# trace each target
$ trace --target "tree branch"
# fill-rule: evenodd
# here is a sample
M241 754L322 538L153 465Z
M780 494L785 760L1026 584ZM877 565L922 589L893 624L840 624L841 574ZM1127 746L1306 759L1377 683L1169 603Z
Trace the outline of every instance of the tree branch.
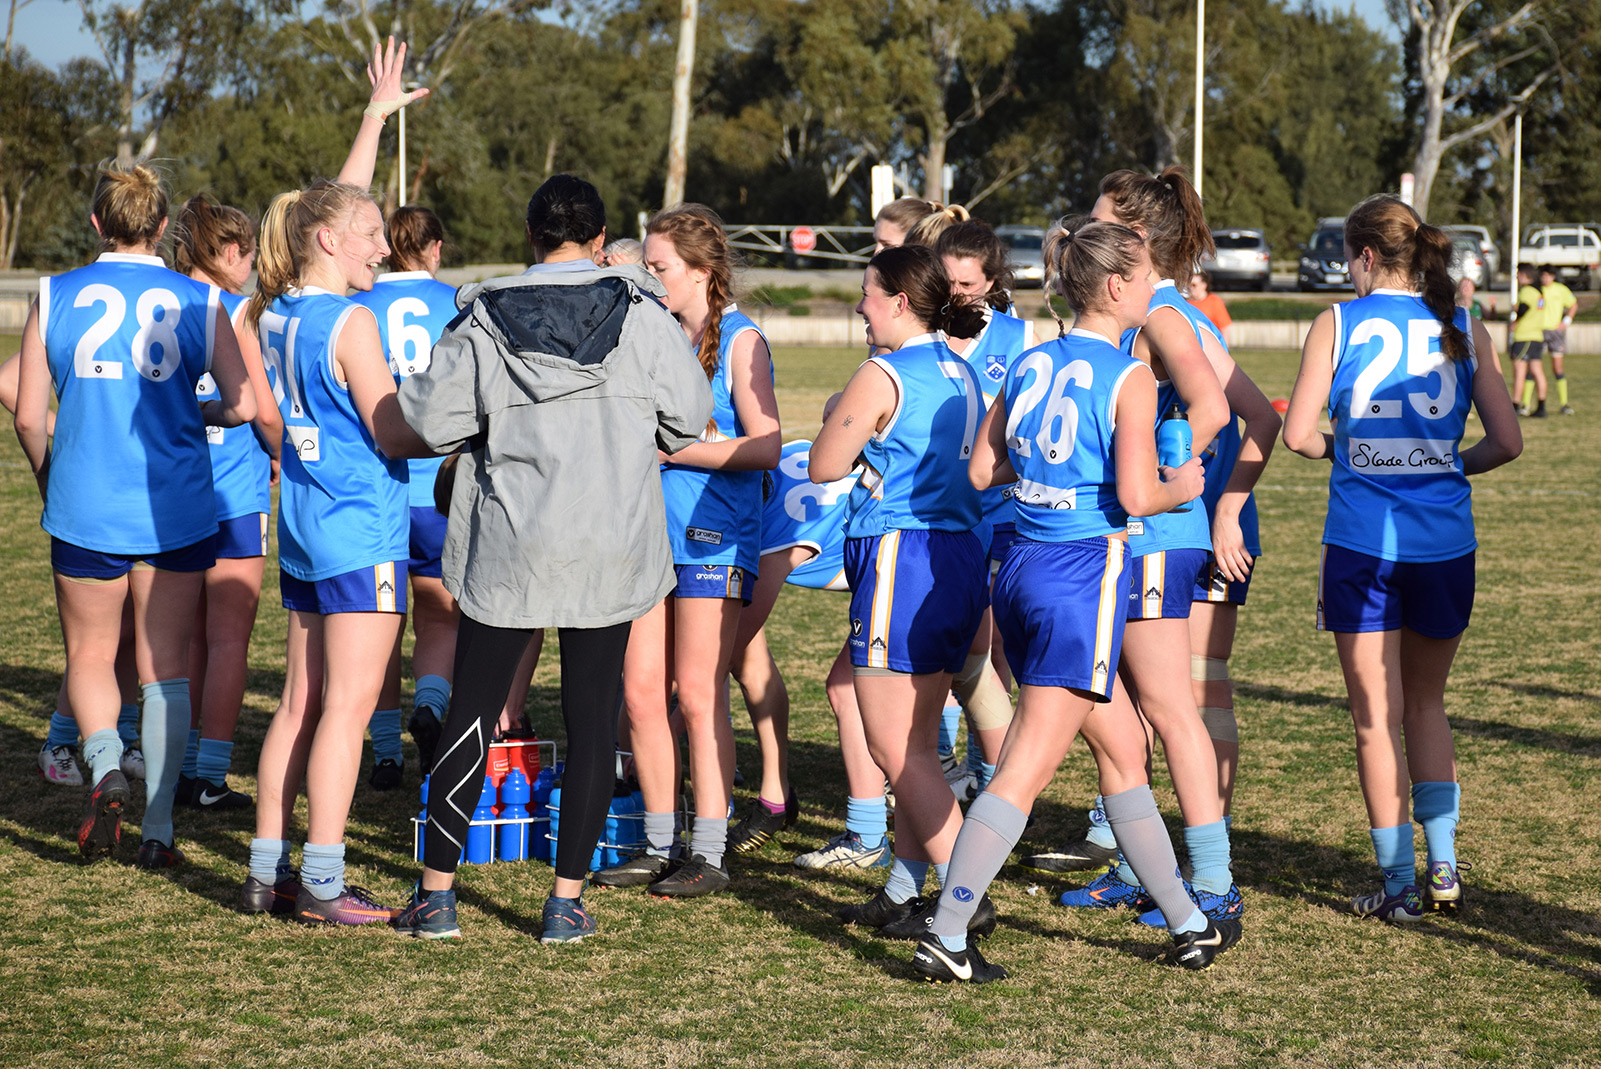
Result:
M1463 41L1447 54L1447 62L1454 66L1459 61L1491 40L1505 33L1510 32L1533 17L1537 5L1532 0L1528 0L1522 7L1505 19L1491 26L1483 28ZM1449 34L1443 39L1448 42L1454 34L1457 20L1462 11L1456 11L1448 24ZM1462 3L1463 9L1467 5Z
M1443 106L1448 110L1454 109L1463 99L1475 91L1497 72L1542 50L1541 46L1534 45L1500 59L1486 66L1478 72L1467 83L1450 95L1442 99Z
M1540 85L1551 77L1557 69L1553 66L1548 68L1535 77L1526 87L1495 113L1463 129L1442 137L1440 143L1441 155L1457 145L1479 137L1513 114L1530 98Z

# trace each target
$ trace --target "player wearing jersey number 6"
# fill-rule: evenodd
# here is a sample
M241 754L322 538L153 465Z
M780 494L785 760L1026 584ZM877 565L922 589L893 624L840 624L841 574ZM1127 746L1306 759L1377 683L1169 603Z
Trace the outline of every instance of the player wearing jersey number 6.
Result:
M40 297L24 327L15 427L45 499L42 525L51 536L52 565L65 644L68 703L79 724L93 787L77 841L87 858L112 852L120 841L120 818L131 796L120 765L123 747L115 729L121 704L114 664L121 633L124 598L133 593L136 662L144 697L141 738L146 758L146 801L139 865L165 868L182 860L173 839L172 808L190 717L187 671L189 642L205 572L216 560L217 518L204 425L236 426L254 418L257 404L217 289L169 270L155 252L167 225L168 199L155 172L141 164L130 171L103 170L95 189L91 220L104 244L96 263L40 282ZM216 381L218 398L197 405L193 391L208 370ZM51 385L58 399L53 442L47 441Z
M1393 922L1416 921L1426 907L1454 913L1463 897L1453 843L1460 801L1452 736L1443 703L1447 676L1471 611L1474 592L1474 530L1468 477L1505 464L1521 453L1521 434L1484 326L1454 305L1450 238L1394 196L1372 196L1346 217L1346 252L1357 300L1333 306L1313 321L1282 431L1285 444L1308 458L1333 460L1318 601L1318 628L1334 632L1355 725L1359 776L1384 889L1352 899L1355 912ZM1419 888L1408 804L1410 786L1412 818L1422 824L1427 844L1427 885ZM1486 437L1466 450L1460 450L1470 404L1478 411ZM1326 404L1334 433L1318 428Z

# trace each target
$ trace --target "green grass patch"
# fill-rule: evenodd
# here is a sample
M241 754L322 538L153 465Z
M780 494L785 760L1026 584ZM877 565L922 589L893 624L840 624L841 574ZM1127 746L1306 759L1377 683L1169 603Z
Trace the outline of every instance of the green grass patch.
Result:
M311 931L233 910L253 828L252 814L178 814L188 865L162 876L119 862L82 865L73 838L85 792L44 786L34 764L61 677L62 655L37 492L14 439L0 438L0 620L0 881L12 906L0 921L0 1063L6 1066L329 1065L360 1069L406 1066L909 1066L949 1060L980 1066L1413 1066L1593 1064L1601 1020L1601 833L1594 820L1601 695L1594 602L1601 506L1586 464L1601 448L1601 359L1574 356L1567 367L1578 417L1525 422L1525 457L1474 482L1479 539L1477 604L1448 692L1465 794L1459 853L1473 864L1463 916L1399 929L1352 918L1344 903L1376 880L1333 642L1312 628L1328 467L1276 452L1258 492L1265 546L1232 660L1244 751L1235 811L1234 870L1246 894L1245 939L1208 973L1192 975L1158 964L1163 934L1133 925L1128 914L1072 914L1052 904L1066 882L1006 867L992 890L1002 925L985 948L1014 978L982 989L929 987L911 981L910 947L839 926L832 911L873 892L883 874L800 874L790 860L842 828L845 789L822 679L845 634L845 595L786 590L769 624L769 641L791 696L791 775L802 802L800 822L755 856L734 860L731 890L706 901L667 903L622 890L587 894L601 932L578 946L542 950L535 938L552 871L537 863L464 868L459 883L464 941L443 947L375 931ZM380 796L358 786L347 840L352 879L397 904L416 877L408 820L417 808L414 749L404 790ZM264 730L283 686L284 616L271 566L255 638L232 782L250 794ZM822 404L863 359L860 349L779 349L774 356L786 438L815 434ZM1059 843L1080 829L1097 780L1088 754L1077 746L1039 802L1025 848ZM561 737L554 634L527 705L541 735ZM1288 396L1297 354L1248 350L1237 355L1270 397ZM736 696L738 762L754 784L761 760ZM1177 812L1159 759L1157 799L1171 820ZM137 841L141 802L134 803L126 837Z

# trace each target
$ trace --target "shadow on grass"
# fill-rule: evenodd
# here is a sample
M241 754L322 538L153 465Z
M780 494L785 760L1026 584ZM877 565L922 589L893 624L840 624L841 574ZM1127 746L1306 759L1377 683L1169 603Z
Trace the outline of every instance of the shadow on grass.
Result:
M1455 733L1496 740L1580 756L1594 757L1601 756L1601 736L1554 731L1468 717L1450 716L1450 724Z
M1329 695L1288 689L1274 685L1259 684L1235 680L1234 684L1236 699L1246 698L1261 702L1280 703L1299 707L1335 710L1343 712L1349 707L1345 695Z
M1501 681L1492 684L1502 689L1533 697L1557 700L1571 700L1594 704L1601 704L1601 695L1578 691L1567 690L1546 685L1508 682Z

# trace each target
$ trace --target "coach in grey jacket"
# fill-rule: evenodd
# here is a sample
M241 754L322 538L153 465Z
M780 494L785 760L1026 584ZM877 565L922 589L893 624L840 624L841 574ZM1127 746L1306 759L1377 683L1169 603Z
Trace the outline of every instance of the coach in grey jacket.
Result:
M605 239L603 205L593 185L561 174L543 184L529 203L527 230L536 263L527 273L463 288L456 299L461 311L433 350L430 368L403 381L398 402L407 421L436 453L465 448L458 463L443 554L443 579L461 607L452 701L442 729L414 716L412 730L425 757L436 746L420 888L395 925L415 936L455 933L453 875L484 774L489 736L505 701L517 662L537 628L558 627L567 751L554 892L545 905L543 942L581 939L595 930L578 897L612 794L616 718L629 625L662 600L675 584L658 465L658 450L671 454L697 439L713 411L709 382L677 323L658 302L661 285L638 265L597 268L593 261Z

